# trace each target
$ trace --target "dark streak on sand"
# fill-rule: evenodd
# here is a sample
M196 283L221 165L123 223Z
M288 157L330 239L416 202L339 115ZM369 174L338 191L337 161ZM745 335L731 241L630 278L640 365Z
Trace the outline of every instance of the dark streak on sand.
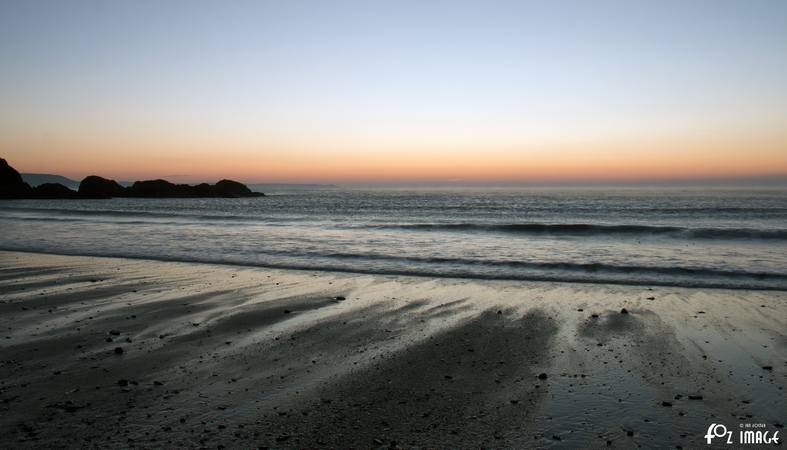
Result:
M532 369L547 363L550 342L557 328L552 319L539 311L533 311L520 318L501 316L490 310L471 320L403 351L383 355L371 366L320 390L320 399L285 411L287 415L265 419L266 428L277 431L279 437L288 437L293 447L308 447L316 445L363 447L376 446L377 441L395 446L474 447L492 444L496 441L515 442L521 434L522 427L546 391Z

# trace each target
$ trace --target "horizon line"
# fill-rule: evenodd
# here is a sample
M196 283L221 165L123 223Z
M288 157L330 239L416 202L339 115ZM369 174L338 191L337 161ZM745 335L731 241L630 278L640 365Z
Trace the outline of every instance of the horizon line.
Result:
M330 187L458 187L609 187L622 186L643 187L652 186L656 187L705 186L721 187L725 186L736 187L770 187L787 186L787 172L772 174L678 177L614 178L582 178L515 180L517 179L469 179L465 178L443 179L357 180L265 180L242 178L237 180L249 185L266 185L275 186L292 185ZM168 180L175 179L177 184L195 184L215 181L204 177L198 177L182 180L186 175L142 177L126 177L135 179L116 178L93 174L106 178L113 179L121 183L131 183L138 181L161 179ZM23 175L50 176L63 177L78 184L85 176L78 179L56 173L32 172L19 172ZM216 179L232 179L232 176L221 176Z

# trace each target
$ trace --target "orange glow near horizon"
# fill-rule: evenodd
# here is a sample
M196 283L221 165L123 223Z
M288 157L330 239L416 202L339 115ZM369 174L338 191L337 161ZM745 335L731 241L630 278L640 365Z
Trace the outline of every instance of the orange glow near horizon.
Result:
M737 139L721 136L695 138L664 138L548 143L533 145L496 144L489 147L474 143L424 147L412 144L396 149L357 143L343 143L317 148L307 148L311 143L286 145L282 143L257 146L238 144L223 146L208 140L201 144L169 141L157 146L151 143L129 141L124 145L109 145L77 139L53 147L52 142L37 146L27 141L4 146L2 157L22 172L61 174L76 179L95 174L119 180L163 178L178 182L208 181L229 178L249 182L403 183L412 182L503 182L628 181L771 175L787 174L787 140L783 137L767 139Z

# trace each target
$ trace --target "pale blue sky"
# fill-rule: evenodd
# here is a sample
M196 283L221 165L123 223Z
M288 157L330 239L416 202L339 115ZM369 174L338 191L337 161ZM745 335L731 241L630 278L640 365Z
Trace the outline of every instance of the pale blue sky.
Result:
M221 145L225 138L229 144L304 148L319 142L392 151L455 145L452 136L471 142L521 142L550 143L567 137L588 140L635 135L677 135L699 131L740 129L742 133L777 133L787 118L787 1L351 1L16 1L0 1L0 127L2 151L15 157L42 142L52 152L69 152L92 132L101 140L113 135L145 141L169 134Z

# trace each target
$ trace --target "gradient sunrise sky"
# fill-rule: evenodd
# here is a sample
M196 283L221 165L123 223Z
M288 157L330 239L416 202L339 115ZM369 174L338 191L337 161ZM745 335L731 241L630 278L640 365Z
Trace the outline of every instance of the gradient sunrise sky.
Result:
M94 173L118 179L165 177L178 181L214 180L225 176L246 181L355 182L623 180L787 174L787 0L698 1L295 1L73 1L3 0L0 4L0 155L23 172L57 173L77 178Z

